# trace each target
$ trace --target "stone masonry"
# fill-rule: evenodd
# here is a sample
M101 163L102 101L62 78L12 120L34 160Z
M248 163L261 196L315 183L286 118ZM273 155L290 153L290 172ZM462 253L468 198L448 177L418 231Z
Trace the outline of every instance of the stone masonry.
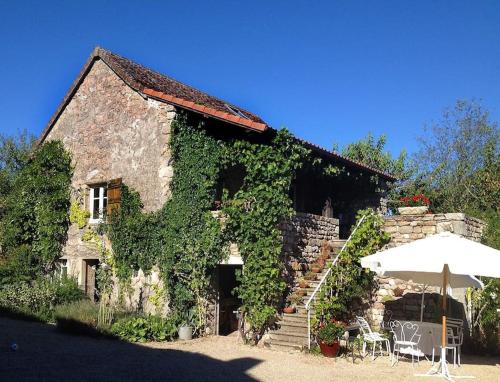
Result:
M92 67L59 117L46 139L51 140L59 139L72 154L74 169L72 183L73 193L80 206L88 209L88 189L91 184L104 183L117 178L122 178L123 183L139 192L146 212L161 208L170 195L169 185L173 175L169 145L171 124L177 112L173 106L150 99L145 99L126 84L102 60L97 60ZM83 259L98 259L100 255L93 244L82 241L82 234L86 231L73 225L69 230L63 258L67 260L70 274L77 277L81 286L85 281Z
M296 283L297 277L300 277L308 269L308 265L315 262L320 255L321 247L324 241L331 243L339 239L339 221L338 219L305 213L296 213L292 218L285 221L280 224L280 228L283 234L283 250L285 258L286 270L286 276L290 289L294 288Z
M283 234L284 252L294 260L302 262L313 262L318 256L320 252L321 246L324 240L331 241L339 239L339 219L325 217L306 213L298 213L290 219L280 225Z

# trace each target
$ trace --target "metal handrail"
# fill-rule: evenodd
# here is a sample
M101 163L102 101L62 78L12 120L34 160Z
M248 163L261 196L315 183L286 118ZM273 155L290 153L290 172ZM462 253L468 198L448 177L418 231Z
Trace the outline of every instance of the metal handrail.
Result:
M364 214L358 222L339 252L329 267L329 268L318 284L308 300L305 305L305 309L307 310L308 318L308 347L310 350L311 344L311 334L310 317L310 313L311 303L317 293L321 288L330 273L337 262L340 256L344 250L346 246L351 239L353 235L364 220L368 214Z

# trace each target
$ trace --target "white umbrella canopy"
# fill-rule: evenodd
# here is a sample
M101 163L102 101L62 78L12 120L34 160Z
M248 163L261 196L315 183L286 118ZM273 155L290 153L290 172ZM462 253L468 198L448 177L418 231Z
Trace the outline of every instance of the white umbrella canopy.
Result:
M441 285L444 266L448 266L450 275L449 282L452 287L479 286L477 278L471 279L469 275L483 276L500 278L500 251L482 244L469 240L448 232L445 232L431 236L361 258L361 265L378 273L407 280L411 280L417 283L432 285Z
M397 271L377 271L371 267L365 266L366 267L376 271L379 276L385 276L397 279L408 280L418 284L422 284L428 286L442 286L443 280L443 273L425 272ZM450 274L448 280L451 288L468 288L466 287L484 288L484 284L474 276L470 275L464 275Z

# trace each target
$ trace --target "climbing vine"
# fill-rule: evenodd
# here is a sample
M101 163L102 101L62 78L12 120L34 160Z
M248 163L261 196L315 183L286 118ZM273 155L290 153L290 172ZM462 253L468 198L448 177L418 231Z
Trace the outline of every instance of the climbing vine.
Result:
M221 227L221 222L210 214L214 202L216 186L225 157L225 148L223 143L208 135L201 126L195 127L189 126L184 118L178 118L172 125L171 149L174 162L174 175L171 185L172 196L161 211L163 249L160 261L160 268L164 277L172 308L185 316L190 311L194 311L197 328L205 325L206 311L210 295L210 280L214 269L224 257L225 242Z
M165 285L171 309L186 316L190 310L194 313L196 326L200 328L205 325L206 313L210 291L210 278L216 265L222 260L225 243L220 221L211 215L210 210L213 205L216 186L224 156L224 147L223 143L209 136L201 127L192 127L187 124L185 118L182 117L173 122L171 148L175 170L171 185L172 196L159 211L147 213L142 212L142 204L138 193L123 185L121 191L121 206L110 217L107 227L113 250L116 274L121 279L129 279L134 270L142 269L146 273L150 271L154 265L158 265Z
M358 228L352 235L350 241L348 241L344 250L340 255L337 262L321 290L319 300L316 306L316 317L318 320L322 318L328 320L346 318L352 306L353 301L359 301L364 297L369 296L373 279L373 273L361 267L360 262L360 258L374 253L388 243L390 239L389 235L382 230L383 222L383 218L370 209L358 211L357 218L358 222L365 215L365 218Z
M282 250L282 234L278 227L280 220L293 214L292 201L290 197L290 186L296 172L302 165L309 151L295 142L288 131L280 130L269 145L252 143L247 141L235 141L232 146L232 165L243 165L246 171L242 188L235 194L233 199L225 201L223 213L228 216L226 232L238 245L244 264L244 270L240 277L240 285L236 291L242 302L242 310L245 320L249 322L250 326L248 331L253 333L253 338L256 342L275 315L285 288L285 283L282 276L283 267Z

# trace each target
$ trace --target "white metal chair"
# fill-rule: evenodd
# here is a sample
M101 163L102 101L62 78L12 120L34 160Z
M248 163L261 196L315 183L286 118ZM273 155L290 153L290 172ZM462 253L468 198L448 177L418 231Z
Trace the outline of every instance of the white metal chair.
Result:
M356 319L360 327L361 332L363 340L363 356L367 355L366 354L366 347L367 343L372 344L372 360L376 359L375 358L375 351L378 343L380 347L380 353L383 354L383 349L382 344L385 344L387 353L390 357L391 351L389 339L384 337L380 334L372 331L367 321L363 317L357 316Z
M425 356L418 347L420 341L421 335L417 333L419 328L418 325L410 322L401 323L400 321L392 321L390 325L394 337L393 340L393 348L392 365L398 362L401 354L411 355L412 359L412 367L416 356L419 363L421 357Z
M447 318L447 326L446 330L447 336L446 349L453 349L453 359L455 367L461 365L461 347L463 344L463 320L459 319L451 318Z

